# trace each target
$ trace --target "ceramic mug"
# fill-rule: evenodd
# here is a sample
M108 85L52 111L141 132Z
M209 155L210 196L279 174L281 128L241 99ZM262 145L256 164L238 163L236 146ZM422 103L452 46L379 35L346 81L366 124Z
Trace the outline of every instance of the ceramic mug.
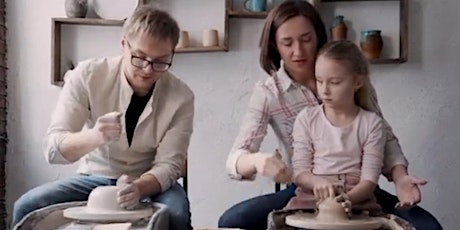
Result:
M180 31L180 33L178 43L176 47L177 48L184 48L189 47L190 43L189 35L188 31Z
M203 37L202 44L205 48L206 47L218 46L219 40L218 35L218 31L214 29L208 29L203 31Z
M266 11L267 7L267 0L245 0L244 4L244 8L249 11L260 12Z

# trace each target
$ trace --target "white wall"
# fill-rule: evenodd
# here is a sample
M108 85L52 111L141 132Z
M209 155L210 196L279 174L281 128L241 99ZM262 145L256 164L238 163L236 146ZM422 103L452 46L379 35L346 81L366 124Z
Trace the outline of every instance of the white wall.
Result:
M460 135L458 117L460 113L459 87L460 83L459 33L456 24L460 19L460 2L456 0L433 1L429 0L412 0L410 6L410 20L409 27L410 43L409 62L398 65L373 65L373 80L379 94L380 103L388 120L392 125L411 163L410 172L428 180L429 184L422 188L424 201L420 204L437 217L446 229L455 229L460 223L453 213L460 211L460 202L456 197L460 192L458 172L459 164ZM267 180L262 179L253 184L230 181L223 170L227 153L237 132L252 87L256 80L264 78L258 66L258 53L257 44L263 20L247 19L230 19L230 52L224 53L178 54L175 59L174 70L196 93L196 110L195 129L189 153L189 168L190 198L194 226L216 226L219 215L227 208L241 200L272 191L274 186ZM23 193L35 186L74 174L75 166L50 166L46 164L41 152L42 140L60 89L50 84L51 17L64 16L63 0L32 1L28 0L7 1L9 79L8 84L9 102L8 125L9 142L7 161L7 200L8 214L12 211L13 202ZM264 149L269 152L276 144L271 135ZM102 44L89 43L88 50L95 49ZM199 19L192 17L189 22L203 23ZM384 183L384 187L392 191L392 186ZM116 42L118 38L111 37L111 42ZM119 51L118 46L109 52Z

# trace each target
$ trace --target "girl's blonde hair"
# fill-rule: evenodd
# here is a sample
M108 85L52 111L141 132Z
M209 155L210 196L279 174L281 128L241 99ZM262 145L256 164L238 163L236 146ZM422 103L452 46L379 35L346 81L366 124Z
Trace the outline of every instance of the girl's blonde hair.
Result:
M176 20L171 17L167 12L160 10L148 5L140 5L135 11L125 22L123 26L123 35L128 38L131 38L140 34L145 33L153 37L161 39L170 39L174 47L177 45L179 37L179 28Z
M362 82L362 85L355 93L354 99L356 104L364 109L371 111L380 113L380 110L377 105L375 91L371 83L369 73L369 65L368 61L357 46L353 42L345 40L340 41L336 41L328 43L318 52L318 57L322 56L336 61L340 63L348 72L350 74L354 76L359 77Z

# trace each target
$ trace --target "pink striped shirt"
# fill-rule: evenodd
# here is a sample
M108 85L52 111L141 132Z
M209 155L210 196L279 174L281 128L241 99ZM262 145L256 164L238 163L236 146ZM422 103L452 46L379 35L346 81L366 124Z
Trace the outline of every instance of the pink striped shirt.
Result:
M383 164L383 154L385 139L382 124L382 120L377 114L361 109L354 119L350 124L338 127L331 124L324 113L323 106L316 106L306 108L300 112L294 125L293 136L294 137L292 162L294 173L294 177L301 173L306 172L319 175L354 174L359 176L361 180L367 180L377 184L378 180Z
M293 142L292 133L295 120L298 113L307 106L314 106L320 104L314 93L309 89L292 80L282 66L275 75L262 82L258 82L255 86L245 115L238 135L234 143L231 151L227 159L226 166L227 171L232 179L241 179L241 175L236 172L236 164L239 157L243 154L249 154L258 152L262 142L267 133L267 126L271 126L278 140L280 149L283 156L283 161L291 167L292 146ZM391 180L389 173L392 167L396 165L403 165L407 166L407 161L403 154L399 144L396 138L387 122L383 120L385 132L387 138L385 146L384 159L384 171L387 177ZM375 112L381 116L377 101L375 91L373 91L371 97L379 111Z

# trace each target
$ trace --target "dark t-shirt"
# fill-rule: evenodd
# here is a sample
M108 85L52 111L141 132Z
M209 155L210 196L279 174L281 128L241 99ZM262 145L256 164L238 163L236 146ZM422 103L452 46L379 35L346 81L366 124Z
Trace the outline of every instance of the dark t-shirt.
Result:
M145 108L146 105L152 95L155 85L153 85L152 89L149 91L147 95L141 97L137 96L133 93L132 97L131 98L130 103L127 109L125 117L126 131L127 138L128 140L128 144L131 145L132 139L136 125L137 125L139 118Z

